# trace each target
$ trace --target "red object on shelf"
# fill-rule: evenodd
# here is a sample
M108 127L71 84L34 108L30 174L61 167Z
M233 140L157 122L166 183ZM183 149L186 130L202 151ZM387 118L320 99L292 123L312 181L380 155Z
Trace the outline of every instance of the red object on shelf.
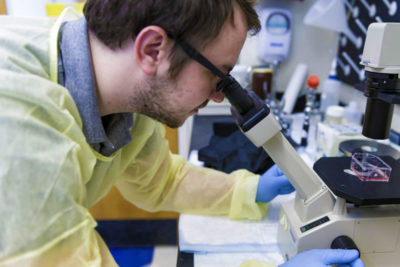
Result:
M308 87L314 89L316 89L319 85L319 80L318 76L314 75L310 75L308 78L307 83Z

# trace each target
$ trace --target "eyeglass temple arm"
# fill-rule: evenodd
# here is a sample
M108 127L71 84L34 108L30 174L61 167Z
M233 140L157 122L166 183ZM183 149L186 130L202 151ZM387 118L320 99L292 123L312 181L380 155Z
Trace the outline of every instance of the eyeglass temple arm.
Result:
M214 75L218 76L220 79L224 79L226 75L221 71L217 68L209 61L202 55L190 45L183 40L172 35L171 33L167 32L167 34L169 37L177 42L188 56L195 60L211 71Z

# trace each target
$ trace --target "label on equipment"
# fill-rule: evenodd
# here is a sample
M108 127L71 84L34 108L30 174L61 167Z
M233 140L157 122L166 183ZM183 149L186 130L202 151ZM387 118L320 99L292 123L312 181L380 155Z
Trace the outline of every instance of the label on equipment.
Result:
M328 222L329 220L328 216L326 216L324 217L319 219L304 226L300 227L300 231L303 233L318 226L323 224L324 223Z

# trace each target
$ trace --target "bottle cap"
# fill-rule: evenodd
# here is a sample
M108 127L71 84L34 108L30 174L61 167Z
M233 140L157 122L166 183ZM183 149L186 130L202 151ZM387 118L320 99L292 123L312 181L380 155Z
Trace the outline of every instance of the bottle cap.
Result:
M310 75L308 78L307 83L308 87L313 88L311 89L315 89L317 88L319 84L319 80L318 76L314 75Z
M342 117L345 111L345 109L343 107L339 106L329 106L326 111L326 116L335 117Z

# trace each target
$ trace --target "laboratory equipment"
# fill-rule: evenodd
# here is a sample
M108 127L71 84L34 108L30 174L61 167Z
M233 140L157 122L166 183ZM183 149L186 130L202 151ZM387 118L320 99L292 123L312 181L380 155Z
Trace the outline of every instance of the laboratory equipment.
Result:
M398 48L400 44L400 27L398 23L374 23L369 26L361 62L365 66L366 74L366 79L365 96L367 96L367 104L363 128L363 134L368 137L374 139L384 139L388 138L394 109L394 104L400 104L400 82L399 78L400 68L400 53L398 53Z
M351 179L351 174L343 174L343 171L350 165L350 158L322 158L313 167L336 198L331 212L317 216L310 220L304 220L296 210L295 202L283 205L281 218L284 222L279 229L278 237L283 253L290 258L302 250L320 246L324 243L328 247L327 240L319 241L324 238L331 237L333 233L346 235L352 238L358 246L366 266L398 266L400 254L399 234L400 228L399 205L384 205L388 204L399 204L399 182L392 178L389 183L364 183L356 179ZM396 53L400 42L400 24L390 23L373 24L369 27L362 60L365 67L367 79L365 89L365 95L369 98L366 113L368 119L364 125L364 135L377 139L387 137L392 115L392 107L394 103L400 103L398 75L400 71L400 55ZM398 162L391 157L385 157L381 158L392 168L392 177L397 177L400 170ZM352 206L346 202L357 204Z
M387 183L364 183L344 170L349 170L351 158L345 157L321 158L314 165L315 172L308 167L282 134L280 126L266 105L251 92L247 94L235 81L225 78L222 83L223 92L232 105L231 111L239 127L256 146L262 146L291 182L296 189L296 198L282 205L278 235L278 242L284 257L288 259L303 251L316 248L330 248L333 241L340 236L346 236L355 242L361 254L361 258L368 267L381 267L398 266L400 261L400 179L392 179ZM380 23L369 26L362 63L366 66L366 80L365 94L369 99L366 114L367 120L363 127L370 130L365 133L373 137L385 136L386 131L372 131L382 125L380 121L385 120L387 125L391 118L391 110L376 112L380 115L370 117L375 108L386 107L400 102L399 91L400 53L396 53L400 44L400 23ZM381 157L392 169L392 177L398 176L400 171L400 163L390 157Z
M400 159L400 151L399 151L388 144L386 144L373 140L352 139L341 142L339 145L339 151L348 156L352 156L352 154L357 153L368 153L380 156L390 156L395 159Z
M240 65L236 64L230 72L231 76L235 78L243 88L247 88L249 85L249 81L250 83L248 76L249 69L250 67L246 65Z
M344 111L344 120L348 123L353 123L358 125L361 124L362 115L362 111L361 111L357 101L352 100L345 108Z
M262 67L258 67L252 68L251 75L251 88L261 99L266 100L267 98L272 96L273 78L273 70L272 66L266 66Z
M324 80L322 83L322 89L321 100L320 111L324 113L327 109L330 106L334 105L338 105L339 101L339 96L341 88L341 82L337 80L336 72L337 60L336 56L332 62L331 67L331 68L328 79Z
M306 152L311 156L309 157L314 157L316 150L316 145L318 124L321 120L321 116L317 102L316 91L319 85L319 80L318 76L314 75L310 75L307 81L308 90L306 96L306 105L304 111L304 119L303 123L301 140L300 145L306 148Z
M389 182L391 172L392 168L388 165L378 156L368 153L353 153L351 161L351 168L361 181Z
M331 124L342 124L343 122L343 118L345 110L344 107L336 105L331 105L330 107L329 105L325 113L324 123Z
M267 63L281 62L285 60L289 53L290 45L291 41L292 21L292 16L290 11L286 9L278 8L265 8L260 11L259 15L261 23L261 30L259 34L258 45L258 51L257 49L258 56L261 60Z
M259 34L257 52L258 57L264 62L272 65L273 73L276 77L280 65L288 56L291 42L292 22L292 14L288 9L278 8L264 8L259 13L261 25L261 29ZM270 107L277 114L276 110L281 108L276 98L276 91L275 78L271 86L271 92L267 100Z
M317 147L317 152L316 158L325 157L334 157L339 155L339 144L347 140L361 139L362 140L367 139L361 134L362 130L361 125L349 124L336 124L331 120L329 124L324 122L318 124Z

